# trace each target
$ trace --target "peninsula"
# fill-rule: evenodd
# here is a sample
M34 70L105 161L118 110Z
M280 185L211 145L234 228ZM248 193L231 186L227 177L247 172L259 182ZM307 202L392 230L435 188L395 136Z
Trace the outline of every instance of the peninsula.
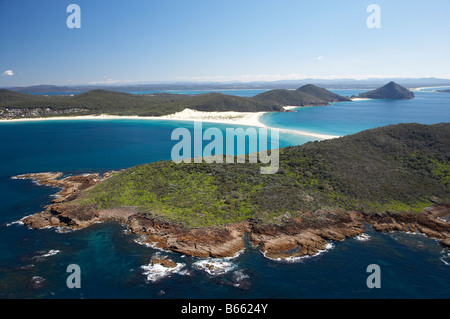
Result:
M327 105L331 102L350 100L313 85L308 85L294 91L290 90L275 90L266 92L253 97L243 97L214 93L194 95L164 93L148 94L135 94L103 90L94 90L77 95L53 96L34 95L16 92L5 89L0 89L0 119L40 118L49 117L99 115L103 114L123 116L157 117L181 112L186 109L208 112L285 112L284 106L320 106Z
M33 179L39 184L62 188L54 202L43 211L22 219L24 224L32 228L62 227L72 229L85 228L96 222L110 220L120 221L133 233L141 235L145 243L163 249L199 257L229 257L244 249L244 235L269 258L284 259L313 255L326 248L330 241L337 241L363 234L368 223L379 231L397 231L418 232L439 240L445 246L450 246L450 224L441 218L450 214L450 165L448 155L450 147L450 123L432 125L402 124L373 129L340 138L280 149L280 167L276 175L260 175L260 164L177 164L171 161L163 161L102 174L90 174L61 178L64 173L40 173L15 176L20 179Z
M311 84L305 85L295 90L277 89L265 92L252 97L244 97L214 93L191 95L166 93L144 94L135 94L98 89L75 95L62 95L52 96L25 94L5 89L0 89L0 120L36 119L51 118L71 118L83 116L104 116L151 118L169 118L176 114L187 114L192 115L192 111L196 112L247 113L286 112L291 107L324 106L339 102L349 102L356 99L413 99L415 94L394 82L390 83L373 91L363 93L353 99L336 94L330 91ZM219 116L226 116L226 113Z

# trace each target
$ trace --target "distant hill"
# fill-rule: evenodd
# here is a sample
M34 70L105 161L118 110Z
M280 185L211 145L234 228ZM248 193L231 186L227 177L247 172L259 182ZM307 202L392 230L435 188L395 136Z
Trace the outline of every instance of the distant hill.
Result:
M383 99L411 99L415 97L414 93L410 91L406 88L392 81L386 85L375 90L363 93L358 96L360 98Z
M263 111L274 112L283 112L282 104L271 103L268 101L260 100L247 97L243 97L221 94L223 93L210 93L208 94L194 95L182 102L183 107L193 109L199 111L224 111L247 112L259 112Z
M46 85L35 85L33 86L23 87L19 87L11 88L11 90L22 93L51 93L70 92L74 92L75 90L71 87L66 86Z
M29 95L12 91L13 90L4 89L0 89L0 104L3 103L12 102L22 100L27 98L30 97Z
M188 108L200 111L228 111L251 112L284 112L285 110L279 105L272 103L244 97L232 96L216 93L196 95L188 95L163 93L143 95L111 91L99 89L72 96L47 96L26 94L4 89L0 91L0 117L5 118L54 116L63 114L70 115L92 115L99 114L122 115L153 116L161 116L176 113Z
M327 105L328 103L323 100L300 91L288 90L278 89L262 93L254 97L253 99L280 106L316 106Z
M327 105L334 102L350 101L350 99L336 94L324 89L311 84L300 87L298 90L281 90L283 89L274 90L262 93L254 97L255 99L283 106L316 106Z
M240 82L229 82L225 83L215 82L184 82L162 83L147 84L141 83L117 85L106 85L108 84L62 86L48 85L37 85L25 87L8 87L8 89L18 92L25 93L36 93L85 92L96 89L103 89L112 91L129 92L169 90L199 90L250 89L296 89L303 85L312 84L322 87L339 89L365 89L369 90L380 86L391 81L395 81L406 87L412 88L427 87L450 86L450 79L428 78L376 78L360 80L350 79L323 79L305 78L307 79L295 80L263 81L248 82L244 83Z
M311 84L307 84L297 89L298 92L302 92L310 95L320 99L329 103L348 101L351 101L351 99L347 97L341 96L323 88Z
M450 93L450 89L446 89L448 90L439 90L436 92L446 93Z
M182 111L187 108L199 111L217 111L224 112L228 111L247 112L285 112L284 106L312 106L327 105L331 102L345 101L349 99L313 85L306 85L297 90L272 90L253 97L243 97L214 93L194 95L164 93L148 94L135 94L98 89L75 95L58 95L52 96L24 94L5 89L0 90L0 118L35 117L46 117L63 115L94 115L99 114L122 115L153 116L162 116Z

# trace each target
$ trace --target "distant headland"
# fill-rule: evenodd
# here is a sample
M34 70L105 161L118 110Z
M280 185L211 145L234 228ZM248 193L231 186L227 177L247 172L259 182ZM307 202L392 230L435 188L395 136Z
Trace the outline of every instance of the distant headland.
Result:
M286 112L285 106L303 107L308 106L323 106L338 102L350 102L350 98L338 95L330 91L312 84L307 84L295 90L279 89L264 92L252 97L242 97L218 93L198 94L194 95L167 93L143 94L135 94L98 89L75 95L61 95L51 96L27 94L5 89L0 89L0 120L15 119L61 117L109 115L120 116L159 117L179 113L186 109L205 112ZM358 98L402 99L413 98L414 94L405 88L392 82L376 90L361 94Z

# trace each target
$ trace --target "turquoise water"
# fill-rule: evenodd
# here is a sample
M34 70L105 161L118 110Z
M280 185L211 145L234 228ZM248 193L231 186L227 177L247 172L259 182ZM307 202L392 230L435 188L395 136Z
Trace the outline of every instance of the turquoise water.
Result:
M209 274L201 266L201 259L156 250L136 243L136 236L127 233L122 225L115 223L96 224L86 229L62 234L53 229L31 230L14 221L39 211L51 202L51 196L57 190L47 187L39 187L26 180L12 180L11 176L30 172L61 171L67 174L102 172L170 158L170 150L176 142L170 140L171 131L179 126L192 130L193 125L185 122L128 120L92 120L80 121L13 123L0 124L0 239L0 298L279 298L450 298L450 252L442 248L437 241L418 235L397 233L381 234L368 227L369 241L353 239L332 243L332 248L317 256L292 263L278 262L267 259L256 248L248 246L245 252L234 259L229 260L224 274ZM420 91L414 101L366 101L336 104L326 107L304 108L296 112L265 115L264 121L281 128L295 128L330 134L346 134L376 126L398 122L438 123L449 120L450 96ZM148 265L151 257L159 254L168 257L180 264L180 271L152 282L142 267ZM68 289L66 267L73 262L81 267L81 289ZM366 267L371 264L378 264L381 268L381 289L368 289ZM301 144L314 138L297 135L281 134L280 147ZM204 129L213 126L204 123ZM213 125L223 129L229 126Z
M431 124L439 122L446 122L450 121L450 94L427 92L415 92L416 98L411 100L369 100L349 102L335 103L330 106L297 108L295 113L281 113L265 114L261 119L262 122L271 127L278 127L294 129L300 128L305 131L316 133L320 133L336 135L347 135L368 129L392 124L405 123L412 123ZM359 90L352 93L363 92ZM338 93L340 90L333 90Z

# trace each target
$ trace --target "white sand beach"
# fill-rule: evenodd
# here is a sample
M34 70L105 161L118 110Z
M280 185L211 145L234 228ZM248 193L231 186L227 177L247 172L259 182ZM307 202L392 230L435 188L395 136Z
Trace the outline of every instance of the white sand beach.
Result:
M374 99L368 98L351 98L351 101L365 101L372 100Z
M448 86L439 86L425 87L409 88L410 91L423 91L429 89L438 89L449 88L450 86L446 85ZM428 92L433 92L437 90L432 90Z
M199 121L211 123L226 124L259 127L271 129L260 121L260 117L267 112L205 112L188 109L184 109L183 111L168 115L157 117L125 116L117 116L104 114L100 115L77 116L38 118L29 118L5 120L0 120L0 123L29 122L36 121L50 121L73 120L103 120L122 119L145 120L163 120L186 121ZM314 137L321 139L331 139L341 137L339 136L315 133L300 130L284 129L279 129L280 132L295 134ZM284 107L288 110L298 107L290 106L292 107Z

